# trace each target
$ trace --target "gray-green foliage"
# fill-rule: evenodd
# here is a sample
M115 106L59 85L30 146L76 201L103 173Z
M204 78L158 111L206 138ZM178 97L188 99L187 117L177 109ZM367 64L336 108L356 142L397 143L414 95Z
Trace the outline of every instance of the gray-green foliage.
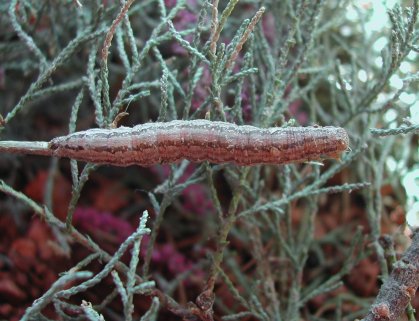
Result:
M381 218L384 212L380 188L386 183L400 190L398 174L387 172L385 163L388 156L401 159L404 170L419 158L409 146L416 144L412 139L418 131L418 125L409 120L409 107L399 100L401 93L417 90L417 73L400 75L399 68L411 52L418 52L417 33L418 0L389 9L390 26L374 33L366 32L364 23L369 11L357 8L358 20L349 20L346 14L355 1L315 0L205 2L181 0L169 8L163 0L127 1L81 1L82 7L77 7L77 1L12 1L0 3L0 77L4 78L0 94L0 107L3 137L22 139L15 124L20 121L32 126L29 115L44 108L48 114L52 108L68 115L70 133L83 118L92 119L98 127L110 127L120 112L129 111L128 123L161 120L204 118L250 124L261 127L276 126L291 126L299 122L346 127L351 137L351 149L338 161L324 167L314 164L243 168L229 165L199 164L185 182L180 180L187 168L187 162L172 165L170 175L165 182L147 191L156 215L144 261L137 270L138 244L129 268L119 261L119 251L112 257L71 226L72 216L89 175L99 167L88 163L79 174L77 162L71 161L73 192L68 212L66 228L46 209L41 208L5 182L0 185L2 191L18 198L71 238L85 245L107 263L101 273L106 276L118 264L118 272L112 272L116 290L111 295L122 299L124 318L130 319L133 311L132 296L137 293L145 293L155 298L144 320L154 319L159 307L183 316L193 315L192 310L179 306L170 293L135 284L154 276L150 264L154 246L167 211L186 187L199 182L207 185L217 214L211 224L216 224L216 247L209 262L204 257L200 263L209 271L203 295L213 292L217 280L226 284L236 302L236 307L227 306L215 296L214 305L219 315L228 321L252 315L261 320L299 320L303 318L317 320L307 309L302 309L310 299L342 286L342 279L358 260L369 254L362 249L363 237L371 242L379 259L382 275L386 277L388 268L379 242ZM327 235L321 240L314 240L314 228L320 195L364 189L370 233L363 236L359 230L348 245L348 231ZM321 244L336 244L348 258L336 274L305 283L302 278L310 251L315 251L321 260L323 254ZM246 244L253 259L256 278L241 269L234 250L226 243L230 234ZM88 291L87 282L56 294L66 274L42 297L54 303L61 316L65 319L65 303L59 300L63 293ZM331 318L335 320L349 319L363 313L369 304L352 295L335 297L336 306L356 302L361 309L357 314L343 316L338 308ZM233 196L226 205L221 199L214 180L216 175L223 175ZM382 67L377 67L372 41L384 36L388 40L381 53ZM329 180L345 169L345 183L337 186L325 186ZM298 200L302 208L298 225L292 222L292 203ZM101 320L102 316L85 303L81 308L90 320ZM389 88L389 78L399 74L404 86L399 91ZM24 318L39 317L40 310L35 303ZM196 23L180 24L186 13L196 15ZM200 318L213 315L196 300ZM388 123L384 115L390 109L397 112L397 118ZM124 249L144 232L137 232L120 247ZM280 270L271 262L270 257L286 263ZM84 272L76 272L70 280L90 277ZM294 104L298 104L300 119L289 108ZM367 82L359 80L359 72L367 74ZM126 273L126 285L117 273ZM103 279L97 274L90 282L98 282ZM348 36L342 33L345 28L351 32ZM56 163L50 171L58 170ZM195 96L204 89L203 96Z

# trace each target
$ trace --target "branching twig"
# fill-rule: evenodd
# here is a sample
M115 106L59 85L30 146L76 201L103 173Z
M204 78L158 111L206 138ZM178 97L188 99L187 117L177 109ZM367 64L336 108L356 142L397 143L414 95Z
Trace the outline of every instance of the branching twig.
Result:
M393 321L398 320L403 314L407 306L415 294L419 285L419 229L414 231L411 245L407 250L401 259L394 264L392 272L388 278L382 286L375 302L372 306L367 316L361 321Z

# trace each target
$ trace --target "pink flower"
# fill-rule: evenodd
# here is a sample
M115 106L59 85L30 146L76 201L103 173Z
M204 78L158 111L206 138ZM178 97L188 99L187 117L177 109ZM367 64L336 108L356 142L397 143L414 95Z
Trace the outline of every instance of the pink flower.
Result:
M274 39L278 36L277 33L275 25L275 19L272 13L268 12L269 13L265 13L262 19L262 26L263 32L267 40L270 44L274 44Z
M6 81L6 77L5 70L4 68L0 66L0 90L1 90L5 89Z
M153 263L158 264L163 267L173 276L178 276L179 274L193 270L193 273L186 279L182 282L186 285L198 284L202 283L205 275L204 271L200 268L196 268L193 261L189 259L183 254L176 249L173 244L166 244L162 245L156 245L152 255L152 259Z
M207 189L204 185L200 184L193 184L184 189L181 193L181 198L183 202L185 209L198 215L204 215L213 212L213 205L209 193ZM166 165L159 165L151 168L154 173L158 174L162 181L166 179L170 174L170 167ZM193 172L197 166L194 164L190 164L178 181L178 183L184 183Z
M121 243L129 236L133 233L135 229L127 222L124 220L114 216L112 214L105 212L98 212L95 208L85 207L78 207L75 211L73 218L73 222L75 226L81 229L94 234L95 232L100 231L101 233L105 233L116 238L117 241Z
M164 0L165 5L167 8L171 8L175 6L177 4L177 0Z
M152 259L154 263L159 263L165 265L171 274L176 275L185 272L193 268L193 264L191 260L188 259L181 253L171 244L164 244L155 248L153 252Z
M185 199L184 203L184 207L188 210L201 216L209 213L213 212L213 205L208 194L207 190L203 185L199 184L194 184L189 186L183 190L182 195Z

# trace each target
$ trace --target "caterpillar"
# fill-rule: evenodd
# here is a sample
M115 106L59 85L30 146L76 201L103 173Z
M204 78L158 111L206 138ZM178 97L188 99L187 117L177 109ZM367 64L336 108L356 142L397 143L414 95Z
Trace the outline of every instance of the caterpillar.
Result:
M239 165L278 164L296 163L327 158L339 159L341 153L348 149L349 139L346 131L342 128L329 126L325 127L305 127L269 128L263 129L248 125L240 126L230 123L205 120L193 120L187 121L175 120L168 122L148 123L131 127L121 127L113 129L91 129L52 139L48 144L44 145L37 150L34 146L31 154L39 154L70 158L82 161L119 166L127 166L132 165L149 166L161 163L174 163L186 158L193 162L208 161L212 163L233 163Z
M204 120L182 121L177 120L165 123L149 123L136 126L132 128L122 127L110 130L102 129L92 129L53 139L48 146L54 156L71 158L96 163L105 163L120 166L125 166L136 164L143 166L148 166L159 163L173 163L185 158L194 162L208 161L212 163L224 163L231 162L238 165L279 164L327 158L338 158L340 154L348 148L348 137L346 131L340 128L332 127L298 127L261 129L251 126L239 126L229 123Z

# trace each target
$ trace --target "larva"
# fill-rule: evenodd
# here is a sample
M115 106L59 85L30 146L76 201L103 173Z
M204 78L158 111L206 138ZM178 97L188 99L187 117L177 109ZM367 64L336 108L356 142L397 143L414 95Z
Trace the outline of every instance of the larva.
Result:
M53 139L48 145L51 156L64 157L88 162L109 164L117 166L127 166L132 165L149 166L161 163L173 163L185 159L195 162L206 161L213 163L225 163L230 162L239 165L278 164L294 163L327 158L338 158L343 151L347 150L349 141L347 133L344 129L336 127L302 127L272 128L262 129L248 125L242 126L223 122L203 120L196 120L186 121L177 120L169 122L147 123L130 128L124 127L113 129L92 129Z

